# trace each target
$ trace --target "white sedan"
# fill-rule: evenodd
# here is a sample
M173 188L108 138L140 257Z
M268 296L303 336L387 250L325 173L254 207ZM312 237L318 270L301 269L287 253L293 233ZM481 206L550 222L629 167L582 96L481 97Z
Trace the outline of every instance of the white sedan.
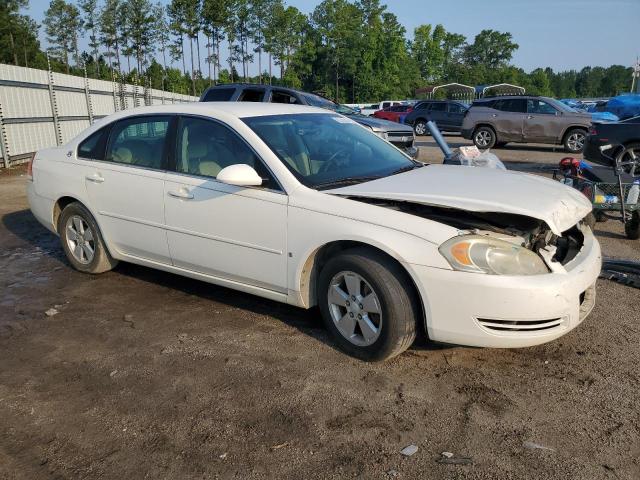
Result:
M346 117L312 107L238 103L202 103L138 108L105 117L64 146L37 151L31 163L28 194L32 212L49 230L59 235L70 265L83 272L96 274L112 269L121 260L179 274L305 308L318 305L326 324L343 350L366 360L383 360L399 354L411 345L418 329L424 329L432 341L483 347L522 347L543 343L564 335L583 321L595 303L594 285L602 266L599 244L583 220L592 207L583 194L551 180L526 174L471 167L440 165L424 166Z

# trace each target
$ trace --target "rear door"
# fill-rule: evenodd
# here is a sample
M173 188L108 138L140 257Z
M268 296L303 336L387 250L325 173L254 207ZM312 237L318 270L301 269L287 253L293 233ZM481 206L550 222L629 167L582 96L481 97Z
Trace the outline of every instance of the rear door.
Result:
M495 127L499 141L512 141L519 142L523 141L523 126L526 113L526 100L521 98L507 99L497 100L494 105L490 120Z
M450 127L449 122L447 115L447 106L445 102L435 102L431 104L429 111L429 118L436 123L441 130L444 130Z
M164 184L167 159L167 145L175 117L150 115L129 118L116 122L111 129L104 159L99 161L78 158L84 165L86 187L91 206L110 246L125 254L161 263L170 263L166 233L164 229Z
M523 133L525 141L530 142L552 143L559 140L563 130L563 126L562 117L556 108L543 100L537 99L529 99L527 102L527 114L524 122Z
M455 103L449 103L447 106L447 123L449 127L456 130L460 130L461 128L464 117L464 114L466 110L461 104Z

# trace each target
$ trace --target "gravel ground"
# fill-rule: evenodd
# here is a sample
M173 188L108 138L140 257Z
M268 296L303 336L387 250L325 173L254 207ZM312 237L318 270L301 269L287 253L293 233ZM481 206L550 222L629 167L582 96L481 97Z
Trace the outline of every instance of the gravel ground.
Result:
M492 350L417 344L400 357L383 364L365 364L340 353L322 327L317 311L306 311L169 274L125 264L102 276L86 276L70 269L56 238L34 221L26 204L23 170L0 176L0 479L90 478L113 479L279 478L286 479L366 478L503 479L640 479L640 326L639 291L607 281L598 282L598 303L589 319L567 336L544 346L513 350ZM640 242L625 240L620 222L599 223L596 230L606 256L640 259ZM529 149L520 146L495 150L512 167L529 168L538 163L556 163L565 154L543 147ZM441 158L428 138L423 138L423 158L430 162ZM440 464L444 451L454 453L453 461L469 458L471 464ZM407 445L417 445L418 452L407 458L399 453ZM48 317L44 312L53 308L59 313Z

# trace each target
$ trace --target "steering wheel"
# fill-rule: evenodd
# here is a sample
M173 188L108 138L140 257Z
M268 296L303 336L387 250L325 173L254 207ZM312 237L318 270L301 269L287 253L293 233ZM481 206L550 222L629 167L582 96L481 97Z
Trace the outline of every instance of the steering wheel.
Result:
M347 155L349 152L345 149L340 149L333 154L322 166L319 170L319 173L323 173L328 172L332 170L339 169L341 166L339 162L338 163L338 158L343 155Z

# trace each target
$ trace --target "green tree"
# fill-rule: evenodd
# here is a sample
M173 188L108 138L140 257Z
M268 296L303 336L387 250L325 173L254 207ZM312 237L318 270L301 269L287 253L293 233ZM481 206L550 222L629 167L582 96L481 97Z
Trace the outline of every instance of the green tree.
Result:
M514 52L519 48L518 44L513 42L511 33L505 32L504 33L493 30L482 30L475 38L473 44L467 46L464 52L466 63L470 65L483 65L488 68L493 69L504 67L511 61Z
M100 42L106 49L110 68L113 70L114 66L119 71L121 70L120 47L120 42L118 28L118 12L120 8L120 0L105 0L105 3L100 13L99 20L100 29L99 38ZM113 61L115 56L115 66Z
M152 5L149 0L126 0L126 10L128 15L127 30L128 41L130 46L130 50L136 59L137 72L142 72L146 64L148 63L147 58L153 51L154 30L157 25L157 21L154 17L154 10Z
M89 34L89 46L93 54L95 74L98 78L100 75L100 64L98 60L100 43L98 37L98 18L99 14L98 9L98 0L79 0L78 5L82 13L82 20L85 31Z
M50 53L55 57L62 60L68 74L70 71L69 54L73 53L75 57L75 64L79 65L79 60L78 37L81 26L81 21L79 11L74 5L67 3L63 0L52 0L49 7L45 12L45 17L43 22L47 39L51 46Z
M28 7L27 0L0 0L0 63L12 63L16 65L43 67L46 62L40 49L40 45L37 38L38 26L35 21L26 15L20 14L20 9Z
M225 31L231 14L230 9L231 2L228 0L203 0L202 15L205 31L209 33L211 43L215 53L209 56L213 59L214 70L213 74L214 80L218 80L220 74L221 64L221 58L220 49L221 43L225 38Z

